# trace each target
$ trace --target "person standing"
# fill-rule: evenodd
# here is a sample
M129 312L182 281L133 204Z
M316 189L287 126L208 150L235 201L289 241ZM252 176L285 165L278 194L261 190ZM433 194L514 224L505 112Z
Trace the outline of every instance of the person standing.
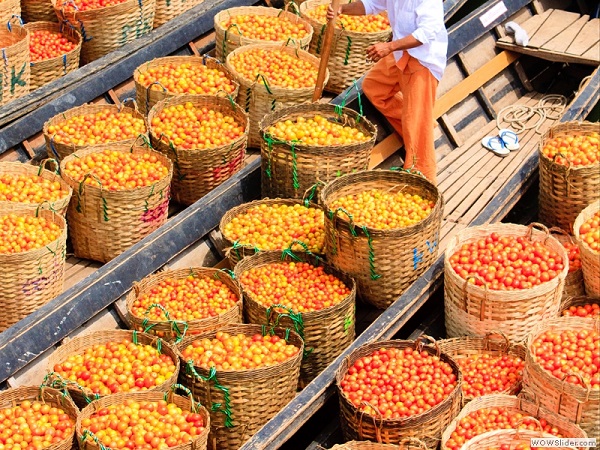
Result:
M434 126L433 108L436 96L436 89L445 69L448 39L444 21L443 0L359 0L341 6L338 13L352 15L377 14L386 10L392 29L392 41L373 45L367 49L367 56L376 63L365 76L362 86L363 91L372 104L385 116L403 140L406 154L404 167L419 170L428 179L436 185L436 161L433 132ZM333 11L330 5L327 18L333 18Z

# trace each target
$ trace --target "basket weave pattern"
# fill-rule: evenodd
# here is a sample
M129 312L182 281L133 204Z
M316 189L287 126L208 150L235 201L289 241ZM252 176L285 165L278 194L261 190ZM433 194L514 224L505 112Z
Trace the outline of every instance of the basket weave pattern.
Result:
M532 241L543 241L546 246L560 255L563 261L567 262L567 255L563 246L546 231L541 231L526 226L502 223L468 228L460 232L451 239L446 249L444 266L445 320L447 337L474 336L482 336L489 332L498 331L503 332L512 342L520 342L524 340L532 328L541 321L557 316L560 306L564 284L569 264L565 264L563 269L554 279L529 289L506 291L493 290L467 282L456 273L450 264L449 259L463 244L486 237L494 232L502 236L529 236Z
M208 149L189 149L177 148L165 137L158 136L151 127L150 134L153 147L173 160L174 170L172 185L173 197L176 201L185 205L191 205L199 199L228 179L243 167L249 125L247 116L242 109L230 99L210 96L192 96L184 95L163 100L157 103L148 114L148 122L152 124L152 119L168 106L179 105L189 102L196 107L206 107L233 117L237 123L244 126L244 133L236 140L228 144Z
M376 127L364 117L349 108L344 108L340 112L334 105L328 104L311 103L283 108L269 114L262 119L259 125L261 138L261 191L263 197L299 198L318 181L326 183L343 174L367 169L377 133ZM330 147L299 144L287 141L282 141L269 135L268 128L281 121L290 120L294 121L299 117L311 117L317 114L340 124L358 129L370 138L363 142Z
M21 0L21 15L24 22L28 23L40 21L51 22L58 23L58 19L53 6L51 0Z
M504 444L508 444L512 450L520 444L530 445L531 439L538 438L554 438L556 437L540 431L524 430L495 430L497 431L488 432L476 437L461 447L461 450L487 450L492 449ZM551 447L560 450L574 450L574 447Z
M2 0L0 3L0 24L2 24L2 28L14 15L19 16L21 15L21 0Z
M211 414L211 430L209 438L209 449L230 450L237 449L294 397L298 382L303 346L301 338L292 331L287 342L301 348L297 355L277 365L241 371L215 371L212 378L208 370L196 366L194 369L203 379L182 370L181 382L191 390L195 399L204 405L210 406ZM226 325L219 330L226 333L251 335L262 332L262 327L258 325L239 325ZM215 331L194 337L187 337L177 346L180 352L196 339L212 338L216 335ZM226 427L227 417L220 409L230 405L232 426ZM285 330L276 328L275 333L280 337L285 337ZM223 390L216 388L217 383L228 391L228 400L226 401ZM187 367L188 361L182 361L182 367Z
M322 189L320 195L321 203L325 208L325 242L327 259L333 266L356 279L359 297L381 309L386 308L398 298L436 259L443 204L443 199L437 188L421 176L400 172L373 170L344 175L331 182ZM355 225L339 213L335 216L330 206L332 202L343 196L371 190L376 189L393 192L404 191L434 201L435 205L430 215L420 222L408 227L389 230L379 230Z
M64 180L75 190L68 209L68 224L76 257L105 262L109 261L123 252L165 223L167 219L170 194L170 184L173 173L173 165L167 157L144 146L124 145L105 145L79 151L65 158L60 165ZM92 185L77 181L64 173L65 166L75 158L80 158L89 154L101 152L106 149L128 153L152 153L168 170L168 174L162 179L148 186L117 191L104 190L101 185Z
M354 281L346 275L323 263L319 259L304 253L299 253L295 256L302 261L316 266L323 265L325 273L333 275L342 281L351 291L349 295L339 303L319 311L310 311L301 313L304 332L304 344L309 353L303 358L300 373L301 384L307 384L331 363L354 340L355 330L355 303L356 289ZM261 252L255 255L247 257L237 263L234 270L238 280L243 273L251 269L282 261L282 252ZM257 301L251 293L242 285L245 314L249 322L262 325L266 322L268 308ZM279 321L279 326L293 328L294 324L289 317L282 317ZM283 262L289 262L296 261L290 255L284 257ZM272 314L277 317L277 312Z
M153 24L153 28L156 28L177 17L184 12L196 6L205 0L156 0Z
M190 276L199 277L211 277L219 280L229 288L239 299L237 303L227 311L217 316L187 321L187 335L193 335L211 331L229 323L242 323L242 296L239 285L228 275L215 268L194 267L187 269L180 269L163 271L146 277L138 283L134 283L133 288L126 297L127 318L130 323L130 328L156 335L170 342L179 338L179 334L173 327L183 325L182 321L176 320L175 322L150 320L146 321L144 317L136 316L132 311L133 304L139 296L147 292L167 278L178 279Z
M30 66L29 43L29 34L27 29L14 20L9 20L14 12L2 21L5 25L8 20L10 30L5 26L0 26L0 48L3 60L0 66L0 106L29 93L30 89ZM4 0L0 2L0 18L2 17L2 7L8 7L10 12L14 6L11 0Z
M572 384L557 378L543 368L534 358L534 350L533 343L541 334L548 331L559 332L569 330L595 330L600 333L600 321L577 317L560 317L540 323L530 333L527 340L527 352L524 376L524 387L539 398L540 404L544 407L560 415L577 424L592 438L600 439L600 390L586 386Z
M266 85L261 81L249 79L239 74L230 64L230 60L238 54L256 48L268 50L281 50L295 56L299 59L309 61L317 71L319 64L319 59L305 51L279 44L255 44L241 47L233 51L228 55L226 65L241 87L236 102L243 107L249 115L250 123L248 142L248 147L260 148L262 140L259 131L259 123L265 115L280 108L291 106L311 101L314 90L314 86L296 89L292 89ZM329 72L326 73L326 81L329 76Z
M568 272L565 279L565 283L563 291L562 300L563 304L568 299L572 297L576 297L585 295L585 288L582 268L578 268L577 270ZM551 233L553 233L557 240L563 244L567 243L576 244L573 237L560 228L554 227L549 229Z
M82 43L82 38L79 32L75 29L69 26L60 25L54 22L35 22L24 25L29 32L44 30L55 32L59 32L71 42L76 43L76 47L72 50L60 56L37 62L30 62L30 90L32 91L54 80L63 76L79 67L80 52Z
M294 25L301 25L305 29L307 33L305 37L299 40L297 44L302 50L307 50L313 36L313 28L306 20L290 12L276 8L257 6L243 6L226 9L220 12L214 16L214 24L216 44L215 47L215 55L218 60L225 61L228 55L233 51L243 46L257 44L272 43L281 45L286 43L287 39L280 41L267 41L256 39L246 37L235 32L236 28L232 30L224 28L223 23L233 17L244 15L252 15L288 18Z
M416 348L420 346L419 341L409 341L393 340L369 343L353 351L341 364L336 373L336 385L338 393L341 415L342 431L346 440L370 440L390 444L396 444L406 437L417 437L425 443L430 448L436 448L443 431L460 411L462 399L462 392L461 388L462 376L456 363L449 357L430 346L422 346L423 350L433 355L439 355L441 361L448 363L452 368L455 375L457 384L454 390L445 400L423 413L400 419L386 419L372 415L362 411L350 402L341 388L341 382L350 367L360 358L369 355L381 348Z
M391 28L385 31L373 33L362 33L344 30L336 27L329 57L328 66L331 75L326 85L327 90L336 93L340 93L358 79L374 65L373 61L366 60L366 49L376 43L389 41L392 35ZM314 32L310 45L310 53L319 57L322 51L326 25L315 20L308 16L307 12L323 4L329 4L328 0L306 0L300 6L300 15L312 25Z
M584 281L586 293L591 296L600 297L600 254L594 251L585 243L581 239L579 231L582 224L590 218L593 217L596 212L600 210L600 200L597 200L585 208L577 217L574 223L574 233L576 241L579 247Z
M338 444L332 447L331 450L429 450L426 444L417 438L408 438L401 441L399 445L385 444L367 441L350 441L343 444Z
M565 230L571 231L576 217L587 205L600 198L600 163L582 167L572 166L570 162L566 165L557 163L545 156L541 150L548 141L556 137L567 136L585 135L593 132L600 133L600 123L580 122L565 122L557 125L549 129L542 137L539 148L539 174L540 178L539 187L539 216L541 221L550 226L557 226Z
M30 216L39 216L59 226L63 231L59 238L41 248L24 252L11 254L0 254L0 271L2 278L0 285L0 333L62 293L63 289L66 249L67 228L64 217L47 210L32 210L30 206L19 204L9 204L5 201L0 207L0 216L11 214Z

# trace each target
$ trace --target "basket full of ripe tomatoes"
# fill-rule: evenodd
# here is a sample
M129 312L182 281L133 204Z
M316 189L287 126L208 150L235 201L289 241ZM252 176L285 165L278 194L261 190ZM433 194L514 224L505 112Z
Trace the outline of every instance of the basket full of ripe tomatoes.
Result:
M568 267L568 257L565 249L549 232L543 225L533 224L528 226L501 223L468 228L456 234L446 247L444 269L445 315L447 337L478 336L495 331L501 331L512 341L519 342L524 340L533 326L541 321L558 315Z
M591 296L600 297L600 200L596 200L584 209L577 217L574 224L574 229L575 239L579 247L586 293Z

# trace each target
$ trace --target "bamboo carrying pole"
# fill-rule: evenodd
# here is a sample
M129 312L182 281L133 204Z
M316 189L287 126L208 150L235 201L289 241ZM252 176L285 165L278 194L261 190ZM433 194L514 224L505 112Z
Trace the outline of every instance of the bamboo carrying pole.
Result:
M324 86L325 77L327 69L330 52L334 34L335 23L340 7L340 0L333 0L331 5L334 13L334 17L328 20L327 23L322 47L320 64L315 89L312 100L317 102L321 97Z

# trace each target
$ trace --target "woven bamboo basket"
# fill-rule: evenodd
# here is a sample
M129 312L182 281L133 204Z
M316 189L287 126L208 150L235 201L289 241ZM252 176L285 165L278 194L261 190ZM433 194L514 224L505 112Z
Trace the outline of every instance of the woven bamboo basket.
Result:
M594 216L600 209L600 200L597 200L585 208L577 217L574 223L574 231L575 239L580 249L580 254L582 265L583 275L586 293L591 296L600 297L600 254L596 251L592 250L588 245L581 240L579 230L582 224L590 218Z
M0 254L0 272L3 278L0 287L0 332L5 330L62 293L63 289L66 249L67 227L64 217L51 211L39 209L32 209L28 205L4 203L0 205L0 216L11 214L16 214L20 216L39 216L59 226L63 231L59 238L43 247L25 252L8 254Z
M284 45L268 43L270 44L257 44L241 47L231 52L227 57L226 65L240 85L240 90L236 102L243 107L249 115L250 123L248 142L248 147L260 148L262 140L259 131L259 123L265 115L280 108L299 104L311 101L314 90L314 86L296 89L284 88L270 85L268 79L260 75L255 79L249 79L239 74L232 66L230 62L236 55L252 49L259 48L266 50L280 50L295 56L300 60L309 61L314 68L318 71L319 59L305 51ZM330 76L327 71L325 81Z
M5 26L0 26L0 51L3 60L0 70L0 106L8 103L13 100L29 93L30 89L30 76L29 33L23 25L9 16L10 20L4 19ZM4 5L8 6L13 2L10 0L2 0L0 3L0 8ZM0 16L3 14L0 10Z
M43 30L55 32L59 32L70 41L77 45L74 49L60 56L36 62L30 62L30 90L32 91L54 80L63 76L79 67L79 62L82 39L81 35L76 29L64 24L60 25L54 22L33 22L25 25L25 28L30 32Z
M126 299L127 317L131 328L158 336L170 342L174 341L178 342L186 335L194 335L217 329L226 324L242 322L242 294L238 283L227 274L216 268L193 267L188 269L180 269L163 271L149 276L134 284ZM209 277L219 280L235 294L238 299L237 303L227 311L217 316L183 322L176 319L165 321L149 320L145 317L135 315L132 311L133 304L138 297L147 292L167 278L181 279L190 276L196 277Z
M58 23L58 19L53 6L51 0L21 0L21 15L25 23L42 21Z
M544 419L549 424L558 429L559 433L566 438L587 438L586 433L578 426L569 421L565 418L546 409L540 406L538 399L526 392L523 392L518 396L503 394L493 394L475 398L464 407L443 433L441 443L441 450L448 450L448 442L453 433L461 420L476 411L489 408L505 408L512 412L517 413L537 419ZM471 442L467 441L465 445Z
M330 77L326 85L326 90L336 93L340 93L350 86L370 69L375 63L366 59L366 52L367 48L377 43L389 41L392 35L391 26L389 30L373 33L366 33L350 31L336 27L329 57L328 66ZM299 7L301 16L312 25L314 32L310 45L310 53L320 57L325 33L326 24L319 22L308 16L307 12L312 10L323 4L329 4L328 0L306 0ZM344 1L345 4L351 1Z
M539 438L547 438L549 443L553 441L557 437L540 431L524 430L497 430L491 432L485 433L476 437L464 445L460 450L491 450L499 448L501 445L508 444L510 450L518 449L520 445L530 445L532 439ZM565 450L575 450L575 447L566 447L562 446L558 447L553 446L552 449Z
M206 107L233 117L236 122L244 127L244 134L232 142L221 146L205 149L188 149L177 147L166 136L158 136L150 125L150 134L152 146L172 160L174 167L174 174L172 184L172 192L174 200L185 205L190 205L224 182L243 167L249 126L247 114L229 98L206 96L190 96L186 95L163 100L157 103L148 114L148 122L152 124L152 119L161 113L164 108L189 102L196 107Z
M582 306L588 304L595 304L600 305L600 298L596 297L595 298L586 296L571 297L563 301L561 305L561 310L559 316L563 317L563 313L573 306L577 307L578 306Z
M53 160L45 160L41 166L35 166L31 164L27 164L18 162L0 162L0 176L4 175L17 176L22 175L33 176L38 176L45 180L52 182L59 182L61 189L69 193L65 196L52 202L45 201L38 204L27 204L19 203L24 207L29 206L31 210L47 209L63 216L66 214L67 209L72 193L72 189L60 176L58 172L58 164ZM55 172L45 168L47 163L52 161L56 163ZM9 208L15 202L4 201L0 201L0 204Z
M253 201L236 206L225 213L220 220L219 229L222 235L227 257L234 267L241 259L259 252L261 249L251 244L240 244L231 237L225 232L225 226L239 215L244 213L250 209L262 205L286 205L290 206L297 205L302 205L306 206L306 203L301 200L289 199L266 199ZM319 209L317 205L309 202L307 207ZM277 249L281 252L285 249ZM293 244L291 242L287 244Z
M70 202L67 214L69 229L75 255L79 257L104 262L110 261L165 223L167 219L170 194L170 184L173 172L173 165L167 157L144 146L130 145L115 145L110 144L79 151L66 157L61 163L61 171L65 180L73 189L75 193ZM102 184L89 184L77 181L65 173L65 167L71 160L103 151L108 150L140 154L147 153L154 154L160 162L168 168L168 175L152 185L131 189L112 191L103 189Z
M150 61L143 64L136 69L133 76L136 89L136 103L142 114L147 115L151 108L159 101L178 96L183 94L170 93L166 88L156 81L156 89L151 85L146 87L139 83L139 75L155 67L159 67L166 64L189 64L195 67L205 66L210 69L215 69L221 71L231 81L235 88L230 94L235 100L239 91L239 84L235 81L233 76L225 66L216 59L204 55L202 58L195 56L174 56L159 58ZM215 95L220 95L227 96L227 92L220 90ZM195 97L200 97L200 95L186 94Z
M47 362L48 378L54 386L66 387L74 401L81 409L92 401L104 397L94 393L88 388L64 379L54 372L54 367L66 361L71 355L81 355L88 349L95 345L126 340L133 342L137 345L149 345L158 349L159 353L167 355L171 358L175 365L175 372L161 384L144 390L144 392L158 391L162 393L168 391L177 379L179 370L177 353L175 347L159 338L145 333L127 330L114 329L97 331L75 337L71 339L65 339L61 345L49 356ZM114 395L104 396L111 397Z
M236 450L295 396L303 350L303 341L297 333L290 331L288 341L300 349L297 355L279 364L267 367L238 371L223 371L209 370L194 365L192 361L184 361L180 354L182 367L181 382L191 390L196 400L207 406L211 413L211 429L208 448L212 450ZM264 332L260 325L237 324L224 326L219 331L234 334L252 335ZM176 346L180 352L196 339L213 338L217 332L213 331L196 337L189 336ZM288 330L276 327L275 334L283 338Z
M261 139L261 165L262 169L261 184L262 197L302 198L303 194L319 181L326 183L343 174L368 169L372 149L375 143L377 129L368 119L348 108L339 109L331 104L312 103L282 108L265 116L259 123ZM299 117L311 117L317 114L326 118L330 121L362 131L370 139L358 143L334 146L318 146L279 140L268 133L269 127L286 120L295 120Z
M265 324L269 326L273 325L291 328L296 327L302 331L307 355L303 358L300 370L300 380L301 386L306 385L331 363L354 340L355 330L355 308L356 286L353 279L326 264L319 258L314 255L305 253L290 254L290 251L282 252L271 251L263 252L245 258L236 264L234 271L238 281L243 273L253 268L262 267L271 263L301 261L306 262L314 266L323 266L325 272L334 276L342 281L351 291L349 295L339 303L318 311L310 311L301 313L291 311L287 308L280 310L283 314L278 314L274 305L265 305L257 300L254 295L244 288L244 284L240 282L244 296L244 309L248 322L261 325Z
M157 28L174 18L203 2L205 0L156 0L153 24L153 28Z
M323 187L320 193L321 203L325 209L325 242L327 259L333 266L356 279L359 297L381 309L385 309L399 297L436 259L443 205L443 198L437 188L423 177L409 173L379 170L374 170L348 174L340 177ZM371 190L378 189L391 192L408 192L433 201L435 205L430 215L420 222L404 228L381 230L357 225L347 216L341 216L338 211L332 212L330 204L343 196Z
M568 298L585 295L585 289L582 269L579 268L574 271L569 270L566 276L562 299L563 304ZM573 237L569 233L558 227L553 227L548 230L554 234L555 238L562 244L568 243L577 245L576 244Z
M210 416L205 407L196 403L188 389L180 385L174 384L168 390L168 392L146 391L137 392L119 393L101 398L92 402L84 408L82 410L77 421L76 433L80 450L95 450L109 448L96 442L97 437L87 430L82 425L82 419L88 419L101 409L116 405L125 405L125 401L148 402L158 402L164 400L170 403L176 404L182 411L196 413L200 414L205 424L204 431L192 440L184 444L177 445L169 448L173 450L206 450L210 426ZM181 389L187 392L187 396L175 395L174 393L176 389Z
M594 330L600 334L600 320L568 317L561 317L544 321L533 328L527 339L527 351L524 375L524 388L536 395L542 406L560 415L577 424L592 438L600 439L600 389L593 389L584 382L579 376L582 385L576 385L557 378L543 368L534 358L534 350L533 343L538 336L547 331L559 332L569 330Z
M44 386L22 386L0 392L0 409L9 408L19 405L26 400L31 401L39 401L50 406L62 409L73 421L73 433L68 437L50 446L45 448L45 450L71 450L74 444L75 424L79 416L79 410L68 395L67 397L59 390Z
M216 38L215 53L216 58L221 61L225 61L229 53L245 45L261 44L267 42L281 45L285 45L288 40L287 38L277 41L267 41L246 37L238 33L236 26L224 27L224 22L232 18L243 15L250 15L274 17L286 18L294 24L302 27L306 32L306 36L301 39L299 39L297 43L301 49L308 50L313 34L313 29L309 22L297 15L287 11L287 6L284 10L276 8L257 6L242 6L227 9L220 12L214 16L214 26Z
M484 286L478 286L459 276L450 265L449 259L462 244L484 238L494 232L502 236L526 236L532 241L542 241L547 247L561 256L563 262L567 262L567 255L563 246L542 226L545 231L534 230L533 225L528 226L500 223L468 228L454 236L446 247L444 269L445 317L446 330L448 337L473 336L480 336L492 331L502 331L511 341L519 342L524 340L534 325L543 320L557 316L560 306L565 279L568 269L568 264L564 264L563 270L554 278L533 288L508 291L492 290Z
M587 205L600 198L600 162L589 166L573 166L569 160L566 166L556 162L556 158L550 159L541 151L545 144L553 138L565 136L587 135L593 132L600 133L600 123L582 122L566 122L554 126L547 131L541 139L538 150L539 156L539 213L540 221L550 226L557 226L571 232L576 217Z
M491 332L482 337L470 337L468 336L437 341L441 351L451 357L456 361L460 361L460 359L467 358L471 356L485 354L493 356L500 356L507 355L521 359L524 364L526 349L522 344L512 344L508 338L501 333L495 333ZM516 394L521 390L522 383L522 379L518 379L515 383L506 390L498 393L511 395ZM473 397L468 397L463 393L463 405L473 400ZM501 340L495 339L497 336Z
M408 438L402 440L398 445L377 443L368 441L350 441L343 444L338 444L332 447L331 450L429 450L426 444L417 438Z
M0 24L4 24L8 21L14 16L21 16L21 0L2 0L0 3Z
M131 139L112 142L108 142L92 146L88 145L80 145L61 143L55 141L54 136L49 133L48 128L53 125L57 125L73 117L99 113L104 110L111 110L115 112L129 113L134 117L144 120L143 116L137 109L121 105L84 104L84 105L70 109L62 113L56 115L44 123L43 130L43 134L45 139L47 152L49 158L54 158L61 161L69 155L78 151L103 146L110 143L112 145L121 145L132 144L139 138L137 137Z
M355 350L342 361L336 373L336 385L338 393L342 431L346 440L368 440L391 444L396 444L409 437L417 437L421 440L430 448L436 448L444 430L461 410L462 392L461 388L462 376L458 367L454 360L440 351L439 346L423 345L422 337L416 341L394 340L369 343ZM362 411L351 402L341 388L341 382L350 367L360 358L366 356L383 347L403 349L408 347L422 350L432 355L439 356L440 360L450 365L456 377L456 386L446 399L423 413L400 419L388 419Z
M155 10L155 0L126 0L115 5L83 11L74 10L71 0L51 0L60 22L67 21L81 33L83 40L81 51L81 65L86 64L102 57L139 37L143 36L152 30Z

